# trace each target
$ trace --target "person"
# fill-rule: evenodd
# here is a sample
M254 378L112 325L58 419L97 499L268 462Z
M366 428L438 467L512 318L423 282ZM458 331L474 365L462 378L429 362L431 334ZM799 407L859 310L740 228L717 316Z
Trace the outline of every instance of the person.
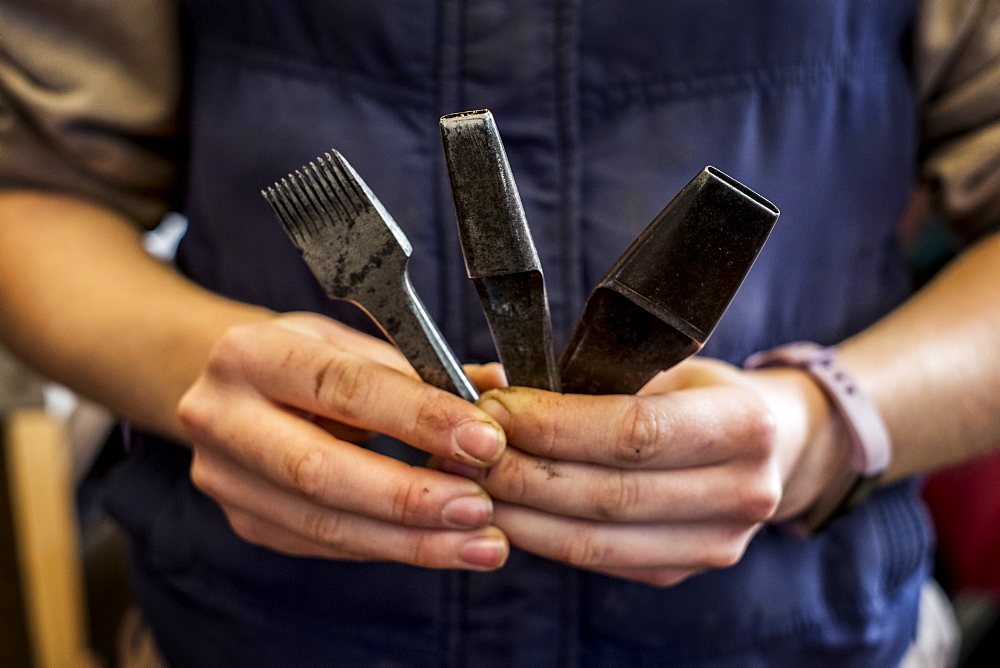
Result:
M200 2L9 0L0 7L0 238L0 316L4 342L41 371L108 406L130 424L127 456L107 483L105 504L129 533L136 590L164 657L172 665L893 665L913 646L932 540L916 496L916 474L976 455L1000 441L1000 235L1000 2L927 0L918 3L760 2L585 3L574 0L350 3L204 0ZM495 358L478 302L462 271L437 129L439 115L471 108L491 108L502 134L547 278L556 336L565 341L589 289L660 208L707 163L719 167L774 202L783 214L753 269L701 355L655 377L635 396L577 396L504 386L496 365L469 366L470 377L486 392L476 405L422 383L358 310L324 298L258 191L331 147L340 149L398 221L414 245L409 269L417 290L463 362L487 363ZM852 377L891 436L891 460L869 498L807 538L786 531L851 472L851 416L836 408L813 374L791 364L741 369L743 359L798 339L835 347L842 374ZM951 265L913 297L894 228L919 180L966 247ZM190 220L173 268L146 256L139 233L173 208Z

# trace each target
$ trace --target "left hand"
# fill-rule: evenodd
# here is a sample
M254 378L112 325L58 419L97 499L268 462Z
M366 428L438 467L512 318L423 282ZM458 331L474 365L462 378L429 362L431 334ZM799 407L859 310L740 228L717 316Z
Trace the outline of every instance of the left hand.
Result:
M718 361L695 358L655 377L635 396L598 396L566 395L524 388L493 389L482 396L478 405L505 428L510 446L495 465L483 472L452 462L439 462L441 469L474 477L496 501L494 521L519 548L579 567L659 586L672 585L702 570L731 566L740 559L753 535L764 522L790 518L809 506L847 456L825 396L806 374L789 368L746 371ZM482 386L492 383L472 370L472 378Z

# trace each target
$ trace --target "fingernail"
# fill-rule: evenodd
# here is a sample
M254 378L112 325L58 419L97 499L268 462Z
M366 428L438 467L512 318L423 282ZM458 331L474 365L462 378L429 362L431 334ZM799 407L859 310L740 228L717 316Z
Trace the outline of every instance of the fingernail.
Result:
M476 404L480 409L487 413L503 427L506 427L509 423L510 418L508 410L502 403L493 398L487 397Z
M488 498L481 496L476 495L456 498L447 503L442 511L442 518L444 522L455 528L476 528L488 524L492 517L492 501Z
M493 425L489 423L476 420L469 420L457 426L454 432L454 437L459 448L468 455L479 462L488 462L494 459L503 442L503 432Z
M483 567L496 568L506 560L507 548L505 541L498 537L493 537L482 537L473 539L464 544L459 551L459 555L463 560L472 565Z

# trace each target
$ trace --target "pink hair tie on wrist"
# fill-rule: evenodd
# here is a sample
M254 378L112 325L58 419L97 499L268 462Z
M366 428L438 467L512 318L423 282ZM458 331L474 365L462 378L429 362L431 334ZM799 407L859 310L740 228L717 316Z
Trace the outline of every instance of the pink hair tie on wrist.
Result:
M889 465L891 454L891 438L879 411L838 362L835 349L808 342L797 342L771 350L752 354L744 363L744 368L789 367L804 371L817 383L842 419L850 438L850 470L842 472L799 519L791 523L792 532L802 535L810 535L824 528L833 520L850 512L874 490L881 475Z

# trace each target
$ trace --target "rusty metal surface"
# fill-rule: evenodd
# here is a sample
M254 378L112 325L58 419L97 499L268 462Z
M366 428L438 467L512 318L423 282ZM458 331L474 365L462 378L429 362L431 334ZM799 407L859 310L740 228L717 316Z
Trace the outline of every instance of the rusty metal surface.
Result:
M658 372L668 368L701 349L746 276L777 219L779 210L761 196L713 167L707 167L676 196L633 243L590 294L581 319L560 361L563 391L590 394L635 393Z
M496 348L510 384L558 391L560 386L552 336L551 322L543 274L512 173L492 114L487 109L448 115L441 118L440 127L456 211L459 234L468 275L477 288Z
M329 297L353 302L365 310L406 357L423 380L474 402L478 394L414 290L406 270L412 247L403 232L361 178L337 151L330 152L262 191L289 236Z

